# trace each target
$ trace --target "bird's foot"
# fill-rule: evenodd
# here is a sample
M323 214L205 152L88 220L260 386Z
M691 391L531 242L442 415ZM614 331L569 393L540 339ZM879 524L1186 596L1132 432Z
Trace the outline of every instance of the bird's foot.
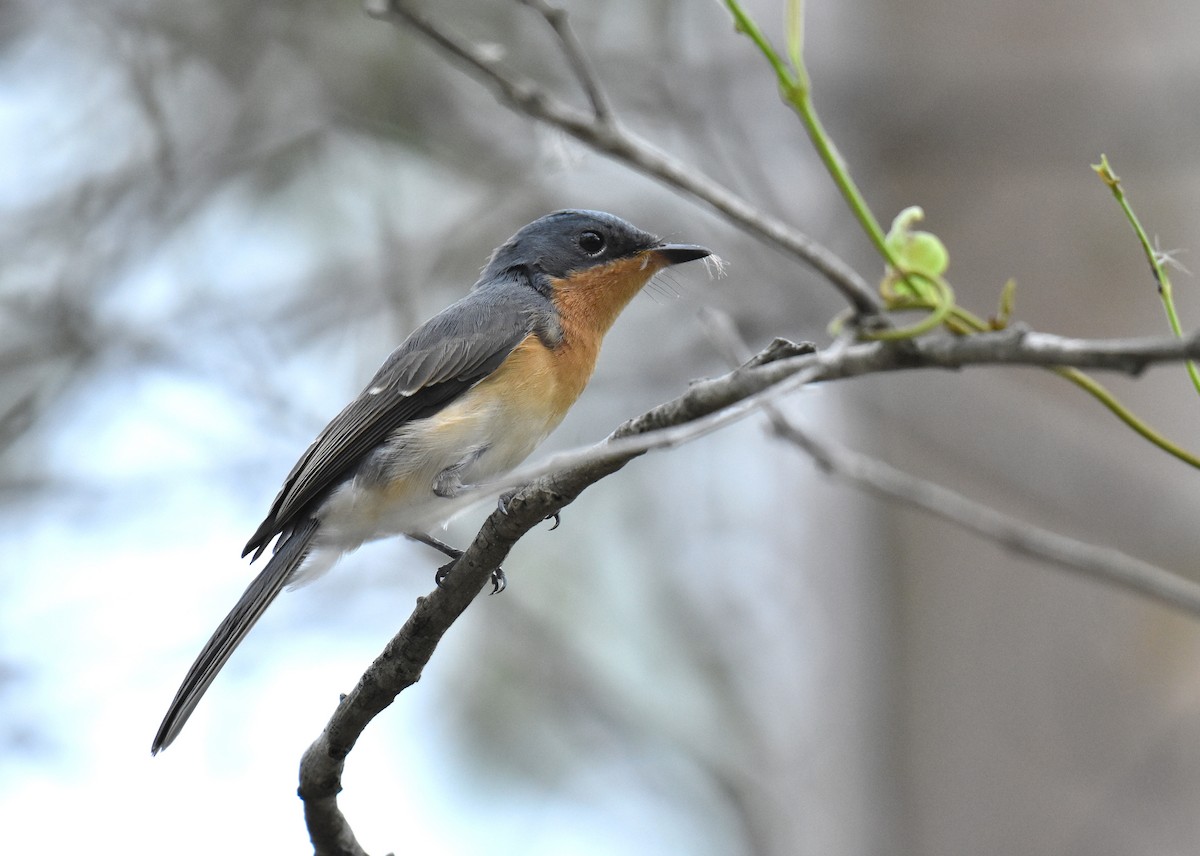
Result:
M505 573L502 568L498 567L491 573L491 581L493 585L493 591L489 594L493 595L504 591L507 587L507 581Z
M433 548L449 557L451 561L438 568L435 574L435 583L438 587L442 587L447 576L458 560L463 555L463 551L425 533L415 533L407 533L410 538ZM503 569L498 567L491 573L491 581L493 585L493 590L490 594L500 593L506 589L507 581Z
M500 512L505 515L509 515L510 503L519 491L519 487L505 492L498 498L497 507ZM559 511L556 511L545 517L544 520L554 520L553 524L550 528L550 531L557 529L561 522L561 515Z
M492 595L502 592L507 588L507 580L503 568L498 567L492 572L490 580L493 586ZM435 574L435 583L438 587L442 587L446 578L456 563L456 559L440 567Z

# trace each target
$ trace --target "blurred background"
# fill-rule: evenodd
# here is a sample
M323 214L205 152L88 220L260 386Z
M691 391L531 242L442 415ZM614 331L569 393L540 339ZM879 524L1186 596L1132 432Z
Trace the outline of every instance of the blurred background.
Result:
M9 852L79 852L117 841L124 853L303 852L308 845L295 792L297 762L336 704L430 586L440 557L400 540L368 545L319 582L281 599L245 642L171 750L152 760L149 741L185 669L253 573L237 556L297 455L411 328L466 291L492 248L529 220L562 206L608 209L668 238L710 245L729 263L725 279L687 265L636 300L609 338L592 387L539 455L599 440L621 421L726 368L697 316L703 306L728 311L755 348L777 335L819 341L841 302L821 278L735 231L706 209L515 114L408 32L368 19L354 2L9 2L0 7L0 811ZM508 559L509 591L477 602L450 632L419 683L373 723L349 760L341 803L366 850L448 854L1191 854L1200 835L1200 626L1163 608L1012 556L957 530L835 484L752 420L679 449L643 458L567 507L559 530L535 529ZM914 203L950 248L960 302L987 315L1009 276L1018 280L1016 315L1038 329L1078 336L1154 335L1167 331L1144 261L1112 198L1087 166L1107 152L1150 231L1188 267L1200 228L1200 7L1190 0L810 1L807 37L818 106L881 220ZM802 425L1050 529L1117 548L1195 579L1200 476L1134 437L1081 392L1040 371L1013 369L883 376L807 390L785 404ZM577 31L626 124L834 249L872 280L880 266L839 202L760 60L716 2L566 0ZM582 103L543 21L515 2L429 4L431 13L563 96ZM1180 366L1110 385L1166 435L1195 449L1198 402ZM1175 275L1185 327L1200 317L1194 278ZM768 31L779 34L781 3L749 4ZM457 520L447 537L465 543L488 509Z

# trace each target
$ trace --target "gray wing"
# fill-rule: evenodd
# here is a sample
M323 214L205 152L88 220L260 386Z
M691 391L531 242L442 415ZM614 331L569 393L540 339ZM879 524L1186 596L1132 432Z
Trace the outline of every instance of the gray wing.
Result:
M242 552L260 555L275 536L301 523L327 493L348 478L362 459L398 427L409 421L432 416L494 371L529 333L544 329L549 301L531 288L518 288L511 282L477 289L418 328L385 362L364 390L326 426L293 468L267 515Z

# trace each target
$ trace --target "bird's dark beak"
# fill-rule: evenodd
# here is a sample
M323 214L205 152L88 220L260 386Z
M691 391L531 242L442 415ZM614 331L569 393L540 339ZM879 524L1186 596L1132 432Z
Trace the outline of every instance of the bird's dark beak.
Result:
M682 244L663 244L652 249L670 265L679 264L707 257L713 254L710 250L702 246Z

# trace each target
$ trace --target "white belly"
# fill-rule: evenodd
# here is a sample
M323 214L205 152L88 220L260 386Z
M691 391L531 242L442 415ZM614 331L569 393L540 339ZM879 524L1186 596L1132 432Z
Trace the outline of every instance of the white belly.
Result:
M405 425L361 467L358 475L334 491L317 513L321 523L316 548L340 553L352 550L367 541L401 533L426 532L442 524L478 500L472 490L451 498L436 495L433 485L443 471L469 459L458 474L463 484L476 485L492 480L521 463L561 421L561 416L522 405L519 400L477 393L477 386L434 416Z
M557 425L585 387L598 353L599 339L584 339L551 353L531 334L495 372L436 414L404 425L362 463L356 476L335 490L316 512L320 525L312 554L295 580L300 583L325 571L342 552L352 550L368 540L402 533L427 532L476 502L479 494L471 490L450 498L433 492L440 473L461 464L456 478L466 485L487 483L521 463Z

